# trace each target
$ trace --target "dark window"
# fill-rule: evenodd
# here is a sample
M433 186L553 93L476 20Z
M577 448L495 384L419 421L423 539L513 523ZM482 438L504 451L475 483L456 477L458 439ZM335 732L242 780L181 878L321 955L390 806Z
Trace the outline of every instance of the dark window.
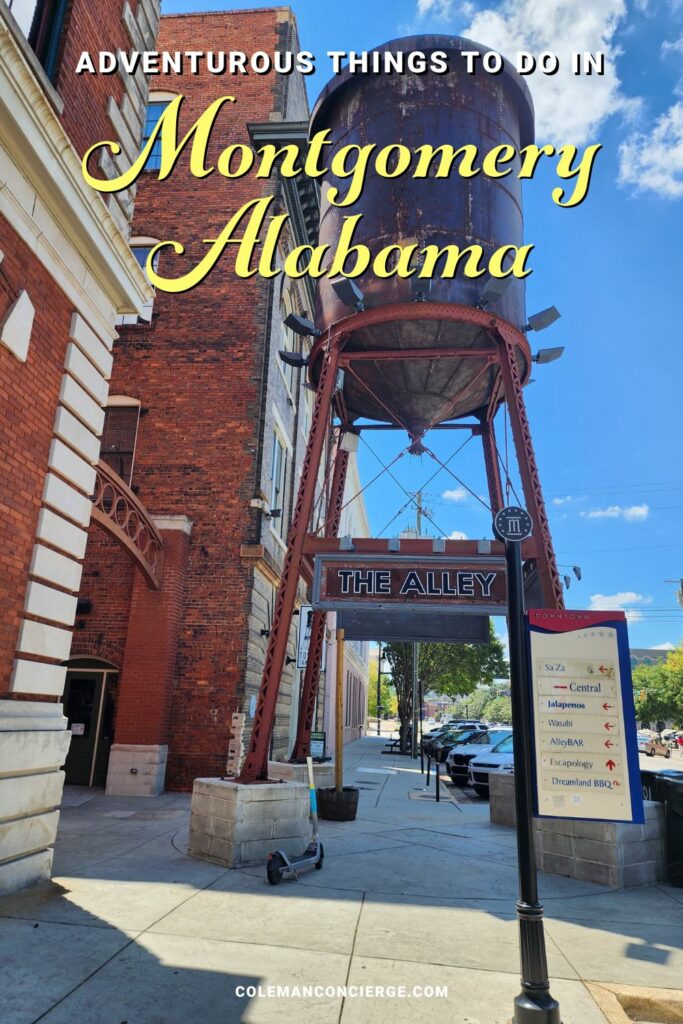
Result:
M7 0L8 6L21 30L49 78L54 81L59 50L59 45L67 7L67 0Z
M144 245L137 245L133 243L131 247L131 250L136 260L142 269L142 270L146 272L148 258L151 251L157 243ZM153 269L157 271L159 254L158 252L153 259Z
M285 507L286 465L287 457L285 447L275 432L273 446L273 458L271 472L271 511L280 510L280 515L271 520L271 524L276 533L282 537L284 531Z
M152 101L147 105L146 118L143 132L142 145L143 150L154 131L154 130L163 112L171 101L165 100L163 101ZM161 142L159 136L155 141L150 154L144 168L145 171L150 171L159 170L161 163Z
M101 459L130 486L131 480L139 411L139 406L111 406L106 409L102 438L101 451Z

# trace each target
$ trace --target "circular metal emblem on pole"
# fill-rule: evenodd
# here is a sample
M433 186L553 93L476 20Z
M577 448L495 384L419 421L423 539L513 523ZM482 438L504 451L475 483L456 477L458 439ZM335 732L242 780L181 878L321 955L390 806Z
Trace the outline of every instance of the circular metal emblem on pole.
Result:
M531 536L533 529L532 518L526 510L515 506L508 506L499 511L496 515L493 522L493 530L496 537L503 541L522 541Z

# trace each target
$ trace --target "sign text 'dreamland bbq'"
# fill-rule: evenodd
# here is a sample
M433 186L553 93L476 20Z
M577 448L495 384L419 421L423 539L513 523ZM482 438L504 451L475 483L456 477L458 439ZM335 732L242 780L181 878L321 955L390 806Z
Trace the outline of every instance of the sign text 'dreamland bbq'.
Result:
M316 605L322 608L344 607L354 604L373 604L380 605L409 603L415 607L436 608L467 606L493 608L505 608L506 586L504 565L490 559L480 562L476 560L433 559L385 558L375 560L334 556L317 556L316 561Z

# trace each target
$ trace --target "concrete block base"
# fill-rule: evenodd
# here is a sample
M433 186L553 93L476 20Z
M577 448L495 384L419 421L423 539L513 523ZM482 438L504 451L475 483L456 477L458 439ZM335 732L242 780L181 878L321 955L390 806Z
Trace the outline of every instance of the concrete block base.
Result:
M293 764L289 762L277 761L268 761L268 775L270 779L277 780L283 779L298 782L308 786L308 772L306 764ZM334 763L313 764L314 779L317 788L334 787Z
M245 785L230 780L214 779L199 779L194 781L191 808L188 854L230 868L265 863L268 853L280 848L290 856L301 856L308 842L310 834L308 786L294 781L271 782Z
M164 745L140 745L114 744L111 748L105 791L107 795L134 796L158 796L163 792L164 787L168 747Z
M51 877L53 856L54 850L50 848L39 852L0 864L0 894L13 892L20 889L48 881Z
M516 823L516 812L514 790L514 775L510 773L489 774L489 800L490 822L514 827Z
M61 705L44 702L2 700L0 704L0 892L8 892L49 879L50 875L64 781L64 772L60 770L69 749L70 735Z
M666 878L664 806L645 800L645 821L643 825L557 818L535 818L535 842L539 870L619 888L658 883ZM490 821L515 826L514 774L490 775Z

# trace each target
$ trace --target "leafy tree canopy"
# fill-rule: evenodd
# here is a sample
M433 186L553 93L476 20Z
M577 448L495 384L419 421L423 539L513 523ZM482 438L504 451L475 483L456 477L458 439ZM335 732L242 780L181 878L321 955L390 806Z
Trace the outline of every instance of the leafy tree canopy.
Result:
M481 714L486 721L507 724L511 724L512 720L512 710L510 697L500 696L488 701L485 705Z
M478 683L490 683L496 678L507 678L508 668L501 642L490 625L490 640L489 645L421 643L419 647L418 675L423 693L434 692L440 695L454 696L473 693ZM389 663L398 703L398 713L400 721L401 750L405 748L407 728L412 718L412 686L414 645L410 643L392 643L385 646L386 656Z
M644 722L671 721L678 727L683 726L683 643L669 654L664 662L650 666L640 666L633 672L634 701L638 720Z

